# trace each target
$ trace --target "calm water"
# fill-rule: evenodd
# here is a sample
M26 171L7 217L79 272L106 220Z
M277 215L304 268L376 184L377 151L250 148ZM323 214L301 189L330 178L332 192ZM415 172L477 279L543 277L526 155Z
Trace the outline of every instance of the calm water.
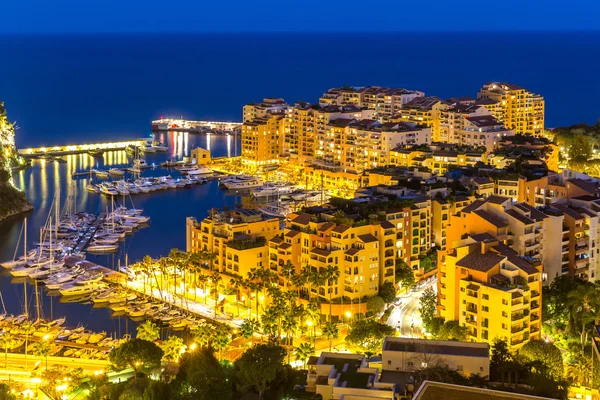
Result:
M0 97L6 104L10 119L17 122L17 147L32 147L147 137L151 120L162 116L182 117L190 119L240 120L242 104L271 96L283 97L288 101L315 101L329 87L344 85L382 85L415 89L444 98L463 95L474 96L482 84L491 80L504 80L519 84L545 96L547 127L583 122L593 123L598 119L597 94L600 84L597 67L600 63L600 32L546 33L415 33L342 35L338 34L292 34L48 36L0 36ZM184 248L185 216L203 217L209 208L236 203L236 197L225 197L213 183L201 187L134 196L135 205L152 218L150 226L126 241L120 253L95 259L108 267L124 261L125 252L133 262L146 254L154 256L164 255L173 247ZM35 162L34 167L15 176L16 184L27 191L36 208L29 216L29 232L36 232L45 219L55 190L59 186L63 194L76 189L78 209L98 213L107 207L106 199L83 190L87 179L77 180L69 190L70 172L90 168L92 159L86 155L68 157L68 164ZM125 331L124 322L110 318L110 311L79 304L62 304L44 297L44 311L55 316L66 315L71 325L80 321L97 330ZM157 138L170 144L170 154L147 156L150 163L183 156L196 145L207 147L206 137L181 134L166 134ZM23 220L22 215L0 224L0 260L12 257ZM23 299L22 285L11 284L9 278L0 278L0 288L9 312L19 312ZM235 146L224 137L211 137L210 148L216 156L231 154ZM106 154L98 167L126 164L127 160L124 153ZM160 170L147 174L163 174Z
M240 201L239 197L230 195L219 189L217 180L207 184L188 188L162 191L131 196L135 207L144 209L144 214L151 217L150 226L129 236L116 254L96 256L88 255L88 259L108 267L116 267L119 263L124 264L126 253L130 262L138 261L146 254L156 257L167 254L171 248L185 249L185 217L192 216L203 219L208 209L225 205L232 206ZM124 151L106 153L102 159L94 159L86 154L67 156L67 163L48 162L41 160L35 161L32 168L15 174L15 185L26 190L36 209L28 214L28 245L37 240L40 227L44 226L56 189L60 189L63 206L68 193L76 193L77 210L98 213L112 206L106 196L85 191L88 178L71 179L72 172L95 167L105 169L132 164ZM222 156L239 154L239 147L236 154L235 146L237 142L233 137L221 136L190 135L186 133L158 133L155 138L169 145L169 152L150 154L145 157L149 164L158 164L168 159L179 159L189 154L189 150L198 146L211 149L215 156ZM107 309L93 309L91 305L72 303L60 303L60 298L43 296L43 310L45 315L57 317L65 315L71 325L80 321L93 329L124 333L131 325L126 327L126 319L110 318L111 312ZM18 216L0 223L0 261L13 257L25 216ZM9 274L4 273L0 278L0 287L8 312L20 313L23 306L23 285L16 284ZM142 176L178 175L175 171L170 172L165 168L143 171ZM19 255L23 252L21 243L18 249ZM29 301L33 305L31 289ZM131 199L126 203L131 208Z

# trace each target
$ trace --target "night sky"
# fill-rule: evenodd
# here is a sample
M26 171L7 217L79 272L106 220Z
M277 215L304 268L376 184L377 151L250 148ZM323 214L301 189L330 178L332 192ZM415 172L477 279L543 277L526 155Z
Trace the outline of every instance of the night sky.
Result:
M382 0L286 0L210 0L3 0L2 5L2 18L0 33L148 32L257 32L280 31L403 31L538 30L579 30L600 29L600 0L508 0L492 1L470 0L428 0L424 1Z

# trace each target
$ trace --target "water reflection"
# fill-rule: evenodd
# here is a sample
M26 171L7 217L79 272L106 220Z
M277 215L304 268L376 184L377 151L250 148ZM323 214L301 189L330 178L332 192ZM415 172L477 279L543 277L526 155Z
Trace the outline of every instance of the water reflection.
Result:
M150 226L127 238L117 253L88 258L93 261L114 269L128 260L132 263L147 254L156 257L167 254L172 247L185 248L185 217L192 216L203 219L208 209L225 205L232 206L241 201L235 196L225 196L216 182L192 188L170 190L137 195L125 200L129 207L132 200L136 207L144 209L144 213L151 217ZM37 233L45 222L55 191L60 188L63 206L67 195L71 193L79 211L98 213L111 207L111 201L103 196L85 191L90 177L72 178L73 172L86 171L92 168L106 169L130 165L132 160L125 151L105 152L102 158L94 158L86 154L64 156L65 163L43 160L34 160L31 168L14 174L15 186L26 191L35 208L28 215L28 248L39 239ZM190 150L196 147L211 148L214 157L226 156L236 152L231 137L211 135L193 135L183 132L162 132L154 135L153 139L165 143L169 150L163 153L143 154L148 163L157 165L168 159L179 159L190 154ZM43 296L44 310L52 310L55 317L66 315L69 325L75 325L81 321L93 329L113 332L128 329L124 321L112 319L108 309L92 309L91 305L72 303L60 303L57 298ZM20 215L0 223L0 260L5 260L13 257L25 215ZM10 275L2 274L0 278L0 289L9 312L18 313L22 312L23 296L23 285L11 284ZM157 176L178 173L164 169L145 170L142 176ZM120 204L124 199L117 199Z

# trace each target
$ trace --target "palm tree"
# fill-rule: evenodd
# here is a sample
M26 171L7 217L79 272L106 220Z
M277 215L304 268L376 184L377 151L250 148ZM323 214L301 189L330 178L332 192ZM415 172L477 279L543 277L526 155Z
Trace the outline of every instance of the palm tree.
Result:
M304 369L306 369L306 362L315 351L315 348L309 343L305 342L298 345L300 346L296 348L296 361L302 361Z
M25 320L21 325L19 329L21 335L25 334L25 368L27 368L27 363L28 345L28 341L29 335L33 333L35 329L32 322L28 320Z
M242 335L246 340L250 339L253 347L254 344L254 333L260 331L260 323L257 319L249 318L245 318L240 327L240 331Z
M587 285L572 291L568 295L566 304L570 310L570 319L569 324L572 331L576 330L575 326L578 325L581 327L580 338L583 350L587 341L588 324L594 320L593 310L596 302L596 291L593 286Z
M256 316L258 319L259 315L259 298L258 293L260 289L260 284L252 280L251 275L252 277L252 270L249 274L249 278L246 282L245 286L251 291L254 292L255 296L256 306Z
M323 334L329 341L329 349L331 353L332 347L332 340L338 338L339 332L337 325L330 321L327 321L323 327Z
M162 294L162 290L166 289L167 293L169 292L169 274L168 261L166 258L162 257L158 260L158 266L161 273L161 286L159 286L159 289L161 293L161 300L163 296ZM165 288L165 278L167 282Z
M163 361L177 362L187 347L184 343L183 339L177 336L173 335L164 340L160 346L163 351Z
M216 319L219 292L218 287L220 281L222 281L222 277L218 271L214 271L212 275L211 276L212 289L214 293L214 316Z
M164 301L163 297L162 290L159 284L157 275L156 274L156 270L154 266L154 260L148 255L147 255L143 257L142 261L139 265L142 270L143 273L152 274L153 277L159 290L159 294L160 294L162 300ZM153 286L151 283L150 291L152 292L152 288Z
M219 360L223 359L222 358L222 351L231 341L231 329L226 325L219 325L216 329L214 338L212 343L214 348L218 350L219 354Z
M332 318L332 299L333 289L332 285L337 283L340 276L340 270L338 266L328 265L325 270L325 276L327 280L328 285L329 299L329 322Z
M215 333L214 328L207 324L201 324L195 328L192 332L195 342L201 346L208 345L212 340Z
M202 284L203 291L204 297L204 304L207 304L207 296L208 298L206 291L206 284L209 279L209 276L202 273L199 273L201 274L196 276L196 280L197 282Z
M51 349L49 342L44 340L36 343L34 349L34 354L35 356L40 358L44 357L46 362L46 369L48 368L47 363L47 359Z
M307 264L303 267L301 271L302 279L304 282L308 284L308 300L310 300L312 291L312 281L311 276L312 270L311 266Z
M239 306L240 294L240 288L244 286L244 279L241 277L236 275L230 279L230 285L236 292L236 305L238 317L240 316Z
M309 275L309 280L312 286L316 287L316 294L317 304L320 304L320 295L319 291L320 287L324 285L326 281L324 274L318 269L314 268L315 269L311 269L311 271Z
M296 288L297 292L297 297L300 298L300 292L301 290L307 282L306 280L306 276L303 272L299 274L295 274L291 277L291 281L294 287Z
M590 361L583 357L579 357L574 364L568 365L566 369L566 375L569 379L575 383L580 386L584 386L588 381L591 375L591 365Z
M289 286L290 282L296 274L295 273L295 267L289 260L281 267L282 269L282 274L287 278L285 279L286 285L286 290Z
M289 351L289 347L293 347L293 334L298 326L298 322L292 312L291 312L283 319L282 324L283 329L286 334L286 344L288 348L288 365L290 362L290 355L291 351Z
M158 326L150 320L146 320L145 322L137 327L137 333L136 337L139 339L145 340L153 342L157 340L160 336L160 330Z
M7 358L8 350L13 348L16 344L16 340L13 335L9 332L4 332L0 337L0 347L2 347L5 351L5 370L7 367Z
M277 317L275 313L272 308L268 308L265 312L261 317L261 324L263 333L268 336L272 339L277 335Z
M320 309L317 305L316 302L312 301L306 307L304 312L308 320L310 320L313 328L313 341L315 340L314 333L315 328L317 323L320 323L321 318Z

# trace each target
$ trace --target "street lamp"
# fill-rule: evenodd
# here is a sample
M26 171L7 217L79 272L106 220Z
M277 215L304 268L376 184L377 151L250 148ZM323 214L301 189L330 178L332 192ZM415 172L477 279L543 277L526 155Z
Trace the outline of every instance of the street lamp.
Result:
M195 342L191 344L189 348L191 350L189 351L194 351L197 347L197 345Z

